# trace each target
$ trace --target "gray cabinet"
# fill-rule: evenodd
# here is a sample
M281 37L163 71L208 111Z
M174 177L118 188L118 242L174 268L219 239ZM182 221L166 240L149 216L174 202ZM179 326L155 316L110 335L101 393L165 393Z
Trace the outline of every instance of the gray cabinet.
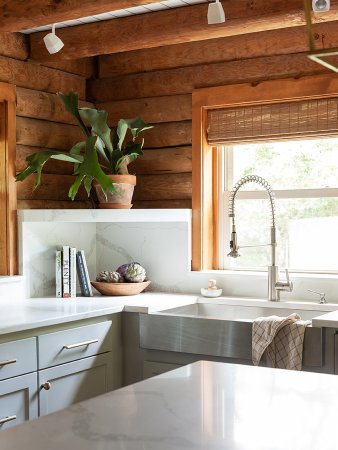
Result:
M36 418L38 415L37 373L37 362L36 339L35 337L25 339L6 342L0 344L0 381L0 411L0 430L6 429L22 422Z
M104 393L112 389L112 361L110 352L92 357L90 357L39 371L39 386L40 416L45 415L67 407L74 403L85 400Z
M24 421L33 419L40 415L45 415L67 407L75 403L104 393L121 386L121 377L119 373L121 369L120 340L120 316L104 321L66 329L45 333L38 336L14 341L0 343L0 430L13 426Z
M23 422L29 420L37 418L38 414L37 376L35 371L35 373L14 377L0 382L0 430L5 429Z
M40 415L45 415L67 407L75 403L112 390L113 386L112 363L112 321L105 321L97 323L50 333L38 336L39 372L39 408Z

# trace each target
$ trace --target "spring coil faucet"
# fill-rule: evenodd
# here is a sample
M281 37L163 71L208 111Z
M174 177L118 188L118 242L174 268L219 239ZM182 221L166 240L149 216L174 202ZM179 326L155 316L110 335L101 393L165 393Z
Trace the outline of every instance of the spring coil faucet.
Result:
M270 203L271 215L271 235L270 243L266 245L271 246L271 264L268 268L268 301L280 301L280 291L287 291L291 292L293 288L293 284L289 279L288 270L285 268L286 278L286 282L279 281L279 273L278 266L276 266L276 237L275 214L275 197L272 189L269 183L262 177L255 175L247 175L239 180L234 186L230 194L229 203L229 216L232 220L232 228L230 244L230 251L227 256L235 258L239 257L240 255L238 251L240 248L237 243L237 237L235 221L235 197L240 188L244 185L252 182L261 185L267 191Z

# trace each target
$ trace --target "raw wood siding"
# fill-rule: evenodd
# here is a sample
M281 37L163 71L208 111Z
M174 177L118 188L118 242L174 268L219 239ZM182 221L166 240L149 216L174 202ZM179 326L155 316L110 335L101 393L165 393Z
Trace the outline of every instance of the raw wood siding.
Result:
M112 125L119 117L127 116L131 117L139 115L149 122L154 124L155 128L144 135L145 139L146 157L138 159L132 167L136 174L140 174L136 188L134 207L156 208L161 207L191 207L191 94L194 89L215 86L250 82L254 85L264 80L295 77L329 72L321 66L309 60L306 55L308 48L306 32L304 27L296 27L289 29L277 30L198 42L99 56L99 78L88 82L87 99L95 103L98 107L109 111ZM319 49L338 46L337 23L316 25L316 44Z
M28 61L28 52L27 37L23 35L0 33L0 81L15 84L17 88L17 137L16 170L20 172L25 166L25 157L31 153L50 148L65 150L76 142L80 135L71 117L65 110L56 95L57 92L67 93L71 90L78 92L80 99L84 101L86 93L86 78L92 77L94 73L94 64L92 59L44 64ZM68 200L67 192L72 180L70 166L61 162L54 162L47 165L42 178L42 187L32 192L33 177L23 182L17 183L18 208L44 208L87 207L89 203L83 193L75 203Z

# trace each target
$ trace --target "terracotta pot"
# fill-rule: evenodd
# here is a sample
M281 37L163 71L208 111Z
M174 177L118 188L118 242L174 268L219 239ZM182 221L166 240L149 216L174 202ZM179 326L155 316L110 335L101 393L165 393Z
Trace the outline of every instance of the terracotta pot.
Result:
M134 188L136 184L136 176L128 174L124 175L108 175L110 179L114 182L116 192L104 194L100 185L95 181L93 183L96 191L97 197L99 201L99 207L109 209L130 209L132 206L132 199Z

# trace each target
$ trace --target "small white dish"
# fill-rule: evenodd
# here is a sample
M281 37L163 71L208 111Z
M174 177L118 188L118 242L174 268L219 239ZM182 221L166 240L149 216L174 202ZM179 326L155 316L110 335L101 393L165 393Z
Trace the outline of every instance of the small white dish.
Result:
M222 289L215 289L201 288L201 294L205 297L213 298L218 297L222 295Z

